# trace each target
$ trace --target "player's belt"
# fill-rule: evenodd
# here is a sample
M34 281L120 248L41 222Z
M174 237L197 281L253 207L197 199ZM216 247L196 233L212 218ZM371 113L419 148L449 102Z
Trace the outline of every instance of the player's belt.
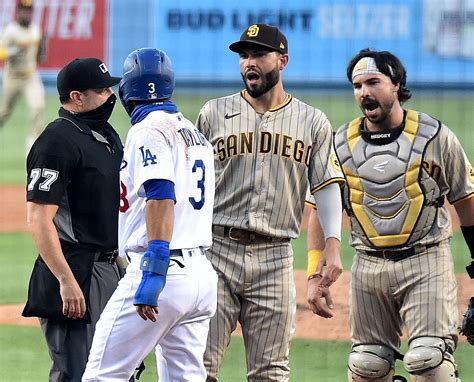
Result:
M105 252L99 252L96 254L95 261L98 262L106 262L110 264L113 264L118 256L119 253L118 249L114 249L116 250Z
M201 247L196 247L198 248L186 249L174 249L170 250L170 257L190 257L198 255L204 255L205 253L204 249Z
M257 244L261 243L282 242L287 242L291 239L287 238L280 238L263 235L255 232L241 229L233 227L213 225L213 233L218 236L224 237L244 245Z
M423 252L432 247L438 245L438 243L434 243L426 245L420 245L401 250L386 249L380 250L359 250L364 254L375 257L396 262L410 257Z

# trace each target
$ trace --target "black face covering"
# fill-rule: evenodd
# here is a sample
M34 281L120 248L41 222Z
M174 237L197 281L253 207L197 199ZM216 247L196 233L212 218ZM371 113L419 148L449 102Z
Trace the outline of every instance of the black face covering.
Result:
M113 93L102 105L95 109L85 112L81 113L77 113L77 116L83 120L91 129L98 130L102 129L106 124L112 113L117 99Z

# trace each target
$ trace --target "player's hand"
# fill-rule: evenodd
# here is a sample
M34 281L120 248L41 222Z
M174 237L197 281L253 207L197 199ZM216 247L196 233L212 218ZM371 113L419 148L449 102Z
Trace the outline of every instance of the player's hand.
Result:
M141 305L136 305L136 310L139 316L144 320L150 319L153 322L157 321L156 320L156 316L157 316L159 312L158 307L154 306L147 305L143 305L139 304Z
M322 276L316 276L308 281L307 288L307 301L313 313L324 318L332 318L334 314L330 311L334 308L332 297L329 288L324 288L321 286Z
M86 305L84 296L76 280L72 278L73 279L60 282L60 292L61 298L63 302L63 314L69 318L75 319L84 317L86 310Z
M324 275L320 281L321 288L329 288L339 277L343 273L343 268L341 259L340 254L340 241L332 237L327 240L324 250L321 253L321 254L316 271L316 273L321 273ZM322 271L325 264L324 272Z
M158 305L158 298L160 293L164 287L166 279L165 275L160 275L156 273L148 271L143 271L143 274L141 282L134 297L133 304L137 306L137 313L145 320L149 319L153 321L157 321L155 317L158 312L156 308Z

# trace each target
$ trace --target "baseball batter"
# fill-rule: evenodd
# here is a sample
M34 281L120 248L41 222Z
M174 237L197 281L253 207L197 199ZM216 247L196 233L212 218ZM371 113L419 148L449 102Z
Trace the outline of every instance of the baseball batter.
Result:
M216 310L217 276L205 254L205 249L212 244L211 224L214 194L214 168L212 147L195 126L182 115L170 99L174 89L174 74L169 57L163 52L149 47L131 52L125 61L123 77L119 87L120 98L131 118L132 126L127 137L121 171L121 201L119 221L119 253L129 260L126 274L108 303L98 323L83 381L128 381L134 370L158 343L159 354L157 358L160 381L205 381L206 375L203 359L210 319Z
M342 126L337 132L335 139L336 149L347 183L344 195L345 206L351 221L351 245L357 250L352 269L350 316L353 347L349 357L349 381L392 381L395 359L402 359L407 370L417 382L439 382L460 381L453 355L457 341L457 319L456 282L449 242L452 233L448 210L443 204L445 199L454 205L465 233L471 232L470 243L472 248L472 227L474 223L474 188L472 168L456 136L441 122L424 113L402 108L402 104L412 96L406 85L406 72L401 62L392 53L363 50L350 61L347 71L348 79L352 83L355 99L364 115ZM402 326L408 330L409 348L403 357L399 351Z
M230 49L240 55L240 70L246 89L239 93L209 101L203 107L197 119L197 126L215 148L216 192L213 225L213 245L208 255L219 276L217 311L211 322L205 360L209 381L217 381L217 375L232 332L239 321L242 328L246 351L248 381L289 381L288 355L290 338L294 329L295 305L295 288L293 276L293 256L290 239L298 237L307 186L324 199L328 207L334 202L336 212L324 214L328 234L329 282L333 282L342 270L341 262L332 262L333 257L338 259L341 216L341 206L338 182L343 180L333 149L331 124L323 113L286 93L283 87L281 76L288 62L288 43L284 35L275 27L264 24L254 24L244 31L239 41L230 45Z
M20 94L23 93L30 111L30 116L27 126L29 126L26 141L26 153L44 128L45 93L43 85L37 69L37 62L44 57L44 45L39 27L32 22L33 5L31 0L19 0L16 20L7 25L2 36L1 45L5 51L6 64L4 69L3 86L3 97L0 109L0 128L10 115Z

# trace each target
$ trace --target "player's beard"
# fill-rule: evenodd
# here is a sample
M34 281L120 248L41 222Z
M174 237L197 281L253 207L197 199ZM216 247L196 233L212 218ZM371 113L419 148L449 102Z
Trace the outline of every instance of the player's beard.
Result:
M395 99L391 98L383 102L379 102L372 99L369 99L373 102L375 102L379 105L376 106L380 109L380 111L376 117L374 117L367 115L364 105L364 101L363 100L360 106L361 111L363 112L365 116L371 123L379 125L383 125L384 123L390 115L395 101Z
M279 79L279 70L280 69L276 68L271 71L260 77L261 84L257 86L250 87L243 73L241 75L248 93L252 98L257 98L268 92L270 90L278 83Z

